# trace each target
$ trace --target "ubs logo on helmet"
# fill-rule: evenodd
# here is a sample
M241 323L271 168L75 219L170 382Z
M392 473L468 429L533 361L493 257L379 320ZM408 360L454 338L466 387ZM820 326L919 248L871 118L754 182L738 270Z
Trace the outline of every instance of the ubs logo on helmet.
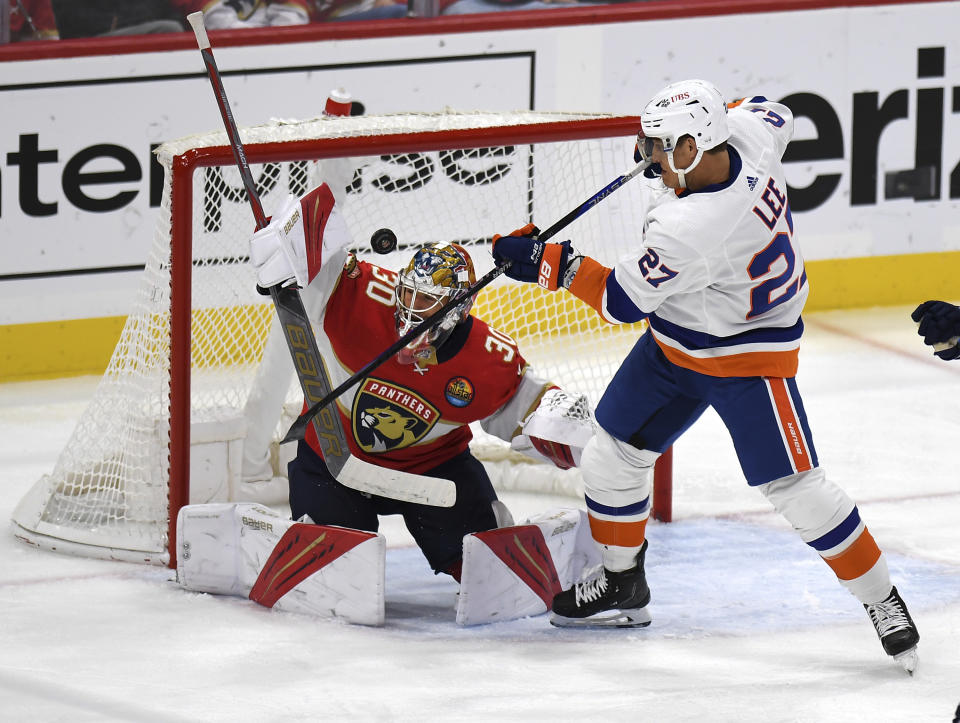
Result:
M434 427L440 416L437 409L415 392L385 381L374 378L367 378L355 396L352 414L354 437L363 451L372 454L382 453L405 448L418 442Z
M684 91L668 98L664 98L655 104L656 107L662 108L666 108L675 103L680 101L690 99L690 92Z

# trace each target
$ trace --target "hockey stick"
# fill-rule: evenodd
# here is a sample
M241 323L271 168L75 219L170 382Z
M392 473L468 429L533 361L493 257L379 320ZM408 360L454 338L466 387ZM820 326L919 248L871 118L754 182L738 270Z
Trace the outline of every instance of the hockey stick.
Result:
M446 314L438 313L425 320L402 336L383 352L302 414L291 426L281 443L303 439L311 419L345 391L368 375L375 369L412 341L441 323ZM537 238L542 242L551 238L568 225L644 170L648 164L640 164L626 174L621 175L540 234ZM472 286L455 296L447 306L453 309L475 294L505 272L512 262L508 262L496 266L481 278Z
M322 448L324 461L330 473L342 484L360 491L406 501L448 507L455 502L455 485L449 481L382 468L360 460L350 453L340 416L337 412L324 409L320 414L312 414L304 425L299 440L304 438L307 424L313 423ZM318 350L317 342L297 287L277 284L269 289L305 399L314 404L330 396L331 385ZM194 31L220 111L235 160L259 231L268 224L205 29L202 12L195 12L186 17Z

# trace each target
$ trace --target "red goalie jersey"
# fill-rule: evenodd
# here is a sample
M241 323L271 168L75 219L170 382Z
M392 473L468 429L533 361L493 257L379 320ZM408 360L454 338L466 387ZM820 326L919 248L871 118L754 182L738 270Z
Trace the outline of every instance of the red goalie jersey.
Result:
M489 327L484 321L471 316L459 324L430 361L402 364L393 356L336 401L352 454L372 464L421 474L464 452L473 437L468 424L479 420L486 431L508 441L519 432L520 422L535 408L550 384L534 376L512 338ZM301 199L310 282L303 297L315 326L319 351L327 367L332 386L336 387L381 353L397 336L394 313L397 273L357 259L344 250L351 239L324 185ZM320 456L323 452L312 425L305 439Z

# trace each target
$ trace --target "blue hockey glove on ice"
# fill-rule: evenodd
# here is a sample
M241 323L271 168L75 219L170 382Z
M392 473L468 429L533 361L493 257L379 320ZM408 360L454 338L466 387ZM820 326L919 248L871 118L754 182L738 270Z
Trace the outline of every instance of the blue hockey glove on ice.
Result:
M960 357L960 349L957 345L957 340L960 335L960 308L947 302L935 300L930 300L922 303L910 314L913 321L918 322L918 334L924 338L924 343L935 347L935 355L944 360L952 360Z

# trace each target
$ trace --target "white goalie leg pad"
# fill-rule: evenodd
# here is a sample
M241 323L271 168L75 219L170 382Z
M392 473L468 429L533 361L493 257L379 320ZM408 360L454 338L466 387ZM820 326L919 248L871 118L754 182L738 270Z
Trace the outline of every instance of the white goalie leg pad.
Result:
M585 512L573 509L561 509L541 514L520 525L466 535L463 541L463 563L456 617L457 624L464 626L511 620L544 613L550 608L554 595L581 578L585 570L600 565L600 551L591 538Z
M571 395L558 388L553 388L546 392L537 407L521 424L522 433L511 440L511 447L515 450L540 461L557 463L555 459L544 454L536 448L531 438L542 440L568 446L575 466L579 466L583 449L594 434L596 427L586 397L582 395Z
M179 511L177 526L177 581L184 588L195 591L248 597L259 604L282 610L370 625L382 625L384 620L385 539L382 535L339 527L308 524L285 519L268 508L253 503L187 505Z

